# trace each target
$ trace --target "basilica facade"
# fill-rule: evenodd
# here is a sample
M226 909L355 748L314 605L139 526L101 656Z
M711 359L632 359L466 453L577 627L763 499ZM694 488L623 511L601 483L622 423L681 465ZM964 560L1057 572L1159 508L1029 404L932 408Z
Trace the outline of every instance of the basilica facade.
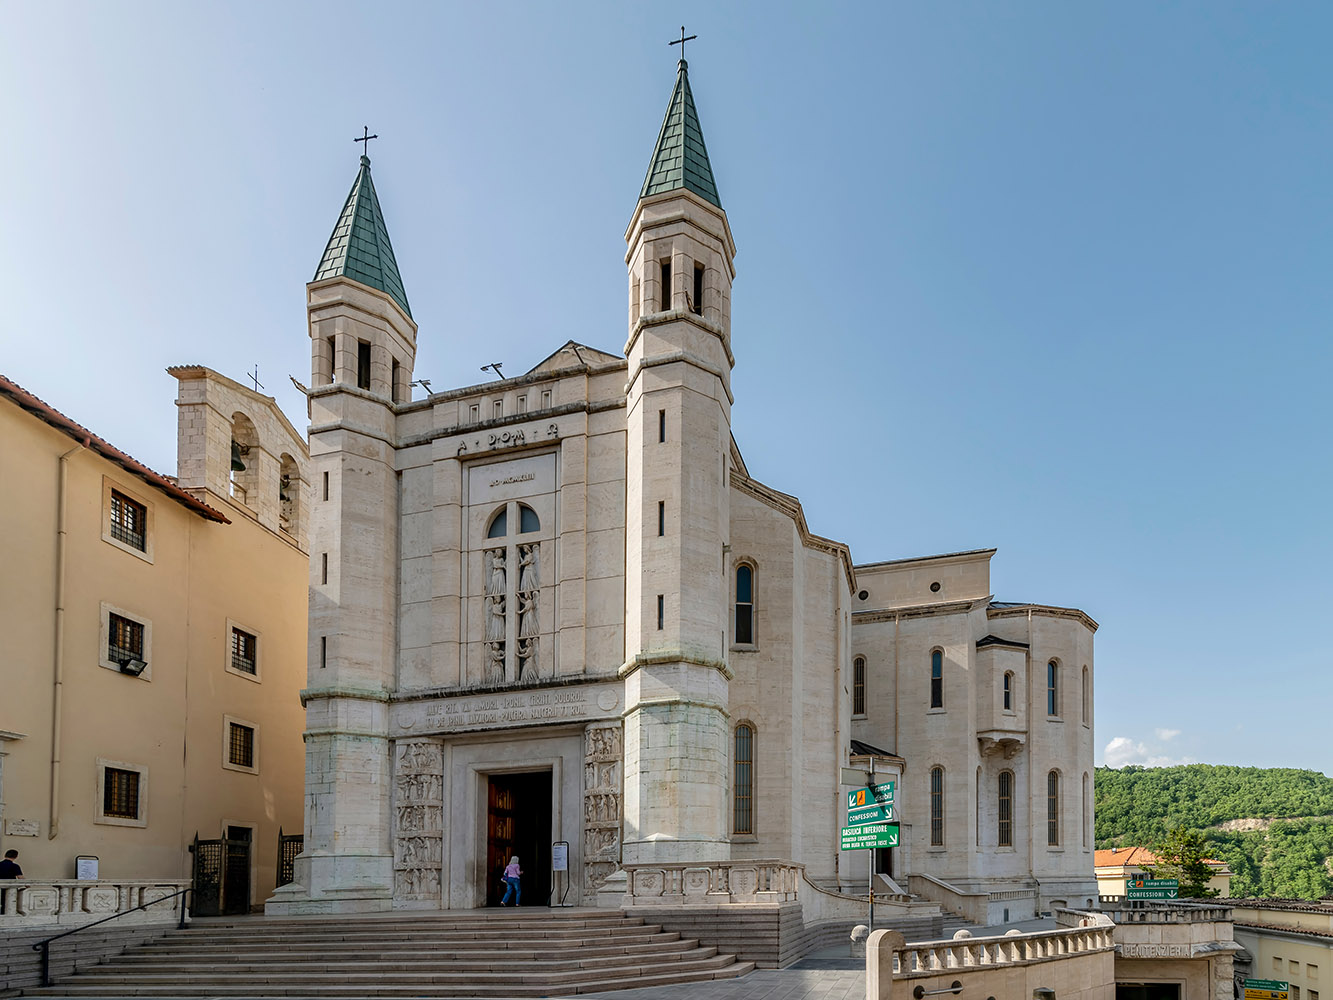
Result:
M682 60L626 239L628 310L623 351L605 351L569 341L521 375L411 398L417 331L365 157L307 295L312 354L309 533L311 571L306 729L305 841L294 879L267 903L272 914L478 907L498 903L500 869L512 854L523 859L525 902L628 905L638 900L795 899L877 883L885 896L984 898L1015 918L1053 906L1095 903L1091 822L1093 621L1077 609L994 601L988 573L993 550L858 565L846 545L810 530L798 499L752 477L731 431L733 350L731 302L735 250ZM881 851L840 851L850 767L895 782L899 845Z

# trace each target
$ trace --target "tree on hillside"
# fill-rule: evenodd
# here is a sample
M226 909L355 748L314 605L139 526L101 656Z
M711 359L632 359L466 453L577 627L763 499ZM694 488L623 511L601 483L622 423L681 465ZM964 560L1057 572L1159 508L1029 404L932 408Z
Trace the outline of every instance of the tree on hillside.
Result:
M1204 861L1205 839L1201 833L1178 827L1170 831L1165 840L1153 849L1158 859L1158 864L1148 867L1152 878L1177 878L1179 895L1183 898L1202 898L1218 896L1218 891L1207 887L1213 871Z

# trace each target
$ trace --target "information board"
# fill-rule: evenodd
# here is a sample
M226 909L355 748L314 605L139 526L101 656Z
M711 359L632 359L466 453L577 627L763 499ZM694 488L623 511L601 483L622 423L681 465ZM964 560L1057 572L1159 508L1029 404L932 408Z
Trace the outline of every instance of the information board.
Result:
M878 849L898 846L899 836L899 824L882 823L843 827L841 833L841 850Z
M1244 979L1243 984L1244 1000L1289 1000L1289 982L1283 981Z
M568 871L568 864L569 844L565 841L561 841L552 843L551 865L553 871Z

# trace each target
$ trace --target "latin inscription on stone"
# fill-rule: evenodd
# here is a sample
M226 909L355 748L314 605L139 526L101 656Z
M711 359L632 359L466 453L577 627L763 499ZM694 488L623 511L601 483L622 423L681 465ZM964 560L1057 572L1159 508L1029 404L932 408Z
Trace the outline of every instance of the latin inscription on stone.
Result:
M1121 956L1127 958L1191 958L1191 946L1186 944L1128 943L1124 943L1119 946Z
M619 683L564 688L507 692L493 695L465 696L420 703L403 703L393 707L397 730L425 733L461 732L508 726L551 724L592 719L618 713L620 705Z

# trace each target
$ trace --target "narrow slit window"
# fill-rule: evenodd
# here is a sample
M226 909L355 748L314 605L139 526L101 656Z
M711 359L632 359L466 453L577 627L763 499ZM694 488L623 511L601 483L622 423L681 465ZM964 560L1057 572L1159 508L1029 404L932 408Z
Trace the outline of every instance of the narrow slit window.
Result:
M664 630L664 595L660 594L657 597L657 630Z
M750 565L740 565L736 572L736 593L734 641L738 644L753 644L754 640L753 618L754 608L754 572Z
M659 501L658 510L658 536L665 536L665 501Z
M1058 663L1053 660L1048 662L1047 671L1048 676L1047 705L1047 715L1053 717L1058 716Z
M1012 672L1006 672L1003 676L1003 708L1006 712L1012 710L1012 690L1014 675Z
M753 800L754 796L753 779L754 743L754 731L748 724L738 725L735 732L734 771L734 811L733 832L737 834L754 834Z
M399 362L396 359L392 361L391 368L390 397L392 402L396 403L399 401L398 396L399 373L400 367Z
M326 552L321 554L321 584L326 585L328 582L328 553Z
M1013 847L1013 773L1009 771L1002 771L998 777L997 800L997 844L1001 847Z
M943 708L942 652L938 649L931 652L930 706L932 709Z
M862 657L856 657L853 662L852 715L864 715L866 711L866 696L865 692L866 676L866 660Z
M1059 773L1053 770L1048 773L1047 784L1047 826L1048 846L1058 846L1060 842L1059 835Z
M320 636L320 652L319 656L320 662L320 668L323 669L327 667L327 636Z
M336 341L335 337L331 336L326 338L326 342L328 346L328 351L330 367L330 382L336 381L337 364L336 347Z
M357 384L358 388L369 390L371 382L371 345L364 341L358 341Z
M664 443L666 440L666 417L665 410L659 410L659 443Z
M695 314L702 315L703 311L704 267L700 264L696 264L694 268L693 279L693 294L691 304L691 309Z
M324 501L328 501L330 497L330 474L328 471L324 471L322 475L322 498Z
M661 260L660 311L668 311L671 307L672 264L669 259Z

